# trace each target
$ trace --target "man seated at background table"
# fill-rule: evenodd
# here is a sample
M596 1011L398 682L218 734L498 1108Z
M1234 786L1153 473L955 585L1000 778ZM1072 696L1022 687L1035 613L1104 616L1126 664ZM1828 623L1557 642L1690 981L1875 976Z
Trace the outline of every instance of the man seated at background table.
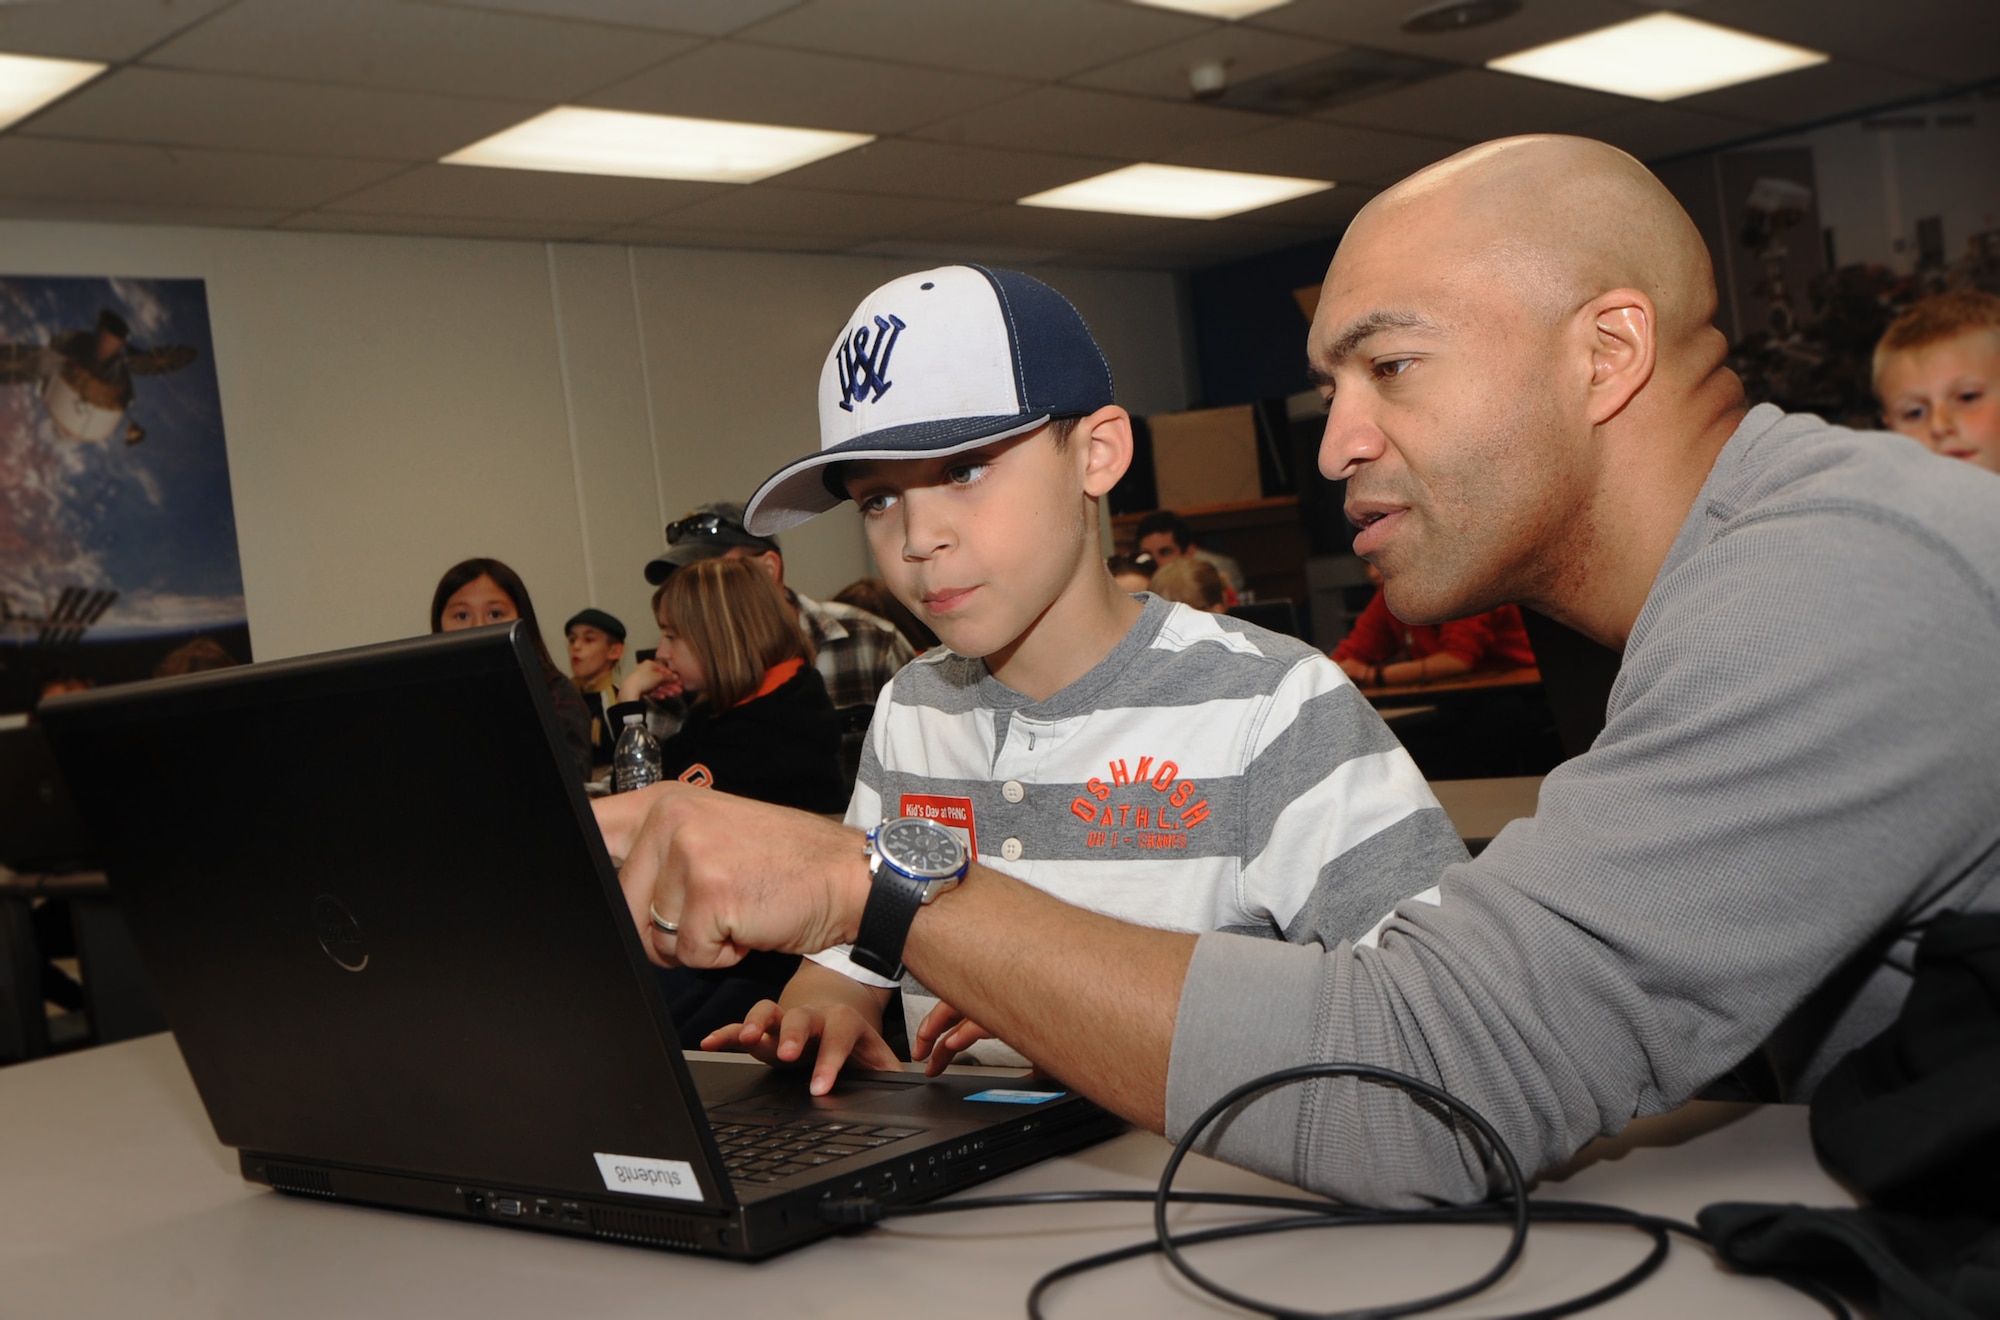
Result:
M1371 564L1367 569L1378 590L1349 633L1331 653L1335 662L1357 683L1371 686L1433 682L1477 671L1490 672L1534 667L1536 659L1517 606L1511 604L1434 625L1404 623L1389 608L1380 570Z
M1906 992L1913 941L1939 912L2000 909L2000 709L1989 689L2000 638L2000 488L1909 447L1746 403L1717 330L1710 260L1689 218L1642 165L1602 143L1544 136L1487 143L1430 167L1372 200L1354 220L1329 271L1307 347L1330 409L1321 456L1400 617L1430 623L1518 601L1624 653L1623 667L1596 745L1547 777L1536 816L1510 825L1476 860L1445 869L1439 904L1403 903L1370 948L1145 930L1080 911L984 869L916 913L903 952L913 974L1055 1075L1138 1123L1173 1134L1233 1085L1304 1061L1359 1060L1430 1078L1485 1113L1529 1170L1550 1167L1594 1137L1678 1104L1761 1048L1794 1096L1806 1094L1834 1059L1888 1023ZM712 966L754 948L814 950L855 937L872 890L857 831L712 795L656 790L599 808L632 908L656 958ZM1304 1185L1370 1203L1481 1196L1489 1179L1478 1153L1434 1113L1383 1087L1327 1080L1272 1093L1237 1112L1211 1142L1219 1156ZM647 928L647 903L679 927L672 935Z

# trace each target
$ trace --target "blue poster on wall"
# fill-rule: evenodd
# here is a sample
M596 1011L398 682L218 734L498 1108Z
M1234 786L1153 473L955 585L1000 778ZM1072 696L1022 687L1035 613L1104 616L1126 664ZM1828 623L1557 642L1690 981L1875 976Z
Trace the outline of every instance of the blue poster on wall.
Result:
M0 277L0 713L28 709L46 692L113 683L252 659L205 285L201 280Z

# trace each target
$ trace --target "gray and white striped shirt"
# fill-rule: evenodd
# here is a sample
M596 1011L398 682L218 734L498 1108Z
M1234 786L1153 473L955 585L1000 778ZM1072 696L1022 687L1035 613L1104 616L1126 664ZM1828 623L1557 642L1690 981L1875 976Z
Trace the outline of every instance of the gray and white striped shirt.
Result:
M1047 701L1033 702L992 678L983 662L936 649L912 662L881 692L847 819L862 828L902 815L924 815L958 831L980 862L1075 905L1135 923L1190 932L1224 930L1324 945L1362 937L1399 901L1433 885L1444 866L1466 857L1455 831L1405 750L1335 664L1303 642L1147 595L1141 619L1103 661ZM888 986L834 949L813 959L869 985Z

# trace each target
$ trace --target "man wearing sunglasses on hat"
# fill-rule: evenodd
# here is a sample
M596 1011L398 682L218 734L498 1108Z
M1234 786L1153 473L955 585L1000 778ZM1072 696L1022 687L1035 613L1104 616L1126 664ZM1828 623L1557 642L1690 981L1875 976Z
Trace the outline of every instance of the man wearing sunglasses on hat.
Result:
M783 556L776 538L757 536L744 529L742 504L715 501L701 506L666 526L666 551L646 564L646 579L657 587L677 568L704 559L722 556L754 559L770 573L782 591L795 620L813 646L814 660L842 722L841 768L851 786L859 764L861 747L879 691L916 653L891 623L850 605L813 600L785 586Z

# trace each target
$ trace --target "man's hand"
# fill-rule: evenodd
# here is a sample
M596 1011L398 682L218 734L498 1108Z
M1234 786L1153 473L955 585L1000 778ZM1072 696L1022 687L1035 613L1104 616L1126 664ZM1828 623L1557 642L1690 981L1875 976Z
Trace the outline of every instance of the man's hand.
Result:
M661 966L718 967L732 965L753 949L810 954L855 937L869 884L863 833L809 814L677 783L665 783L592 802L610 854L620 862L620 882L650 958ZM651 914L679 927L677 934L656 929Z
M916 1060L927 1060L926 1075L934 1077L940 1075L956 1056L981 1040L992 1038L991 1033L948 1003L940 1001L930 1011L919 1026L916 1039L911 1042L912 1057Z
M1357 684L1365 684L1371 681L1375 667L1353 659L1343 659L1335 662Z
M882 1070L901 1070L901 1062L876 1028L863 1015L847 1004L801 1004L787 1008L767 999L752 1007L744 1022L715 1030L701 1041L703 1050L742 1050L773 1066L802 1062L816 1042L808 1091L815 1096L829 1094L840 1070L850 1058L861 1067Z

